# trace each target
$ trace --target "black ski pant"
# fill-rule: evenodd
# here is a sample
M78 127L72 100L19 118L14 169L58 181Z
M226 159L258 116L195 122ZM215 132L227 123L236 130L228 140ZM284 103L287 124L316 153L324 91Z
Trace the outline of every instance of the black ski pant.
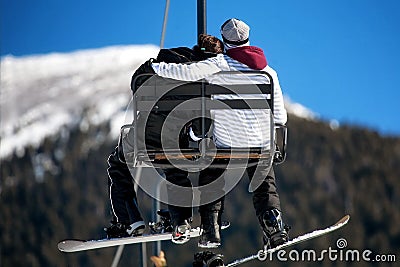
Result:
M253 204L257 217L263 214L267 211L275 208L281 210L279 194L278 195L277 189L275 175L274 171L272 167L269 168L265 166L253 166L247 168L247 172L250 182L254 179L261 179L262 183L253 191Z
M268 166L263 165L259 165L253 160L249 160L248 166L246 169L250 184L253 181L259 181L256 185L255 189L252 194L253 207L254 207L257 217L263 214L268 210L275 208L281 211L279 193L278 195L277 188L275 178L275 174L273 168ZM205 171L204 175L208 176L206 181L212 181L223 175L226 169L224 168L210 168ZM225 179L229 179L229 177L225 177Z
M192 183L188 177L188 172L177 168L168 168L163 170L167 181L171 183L167 185L168 202L169 202L168 208L171 216L172 222L174 226L182 224L184 220L188 219L192 217L192 210L193 198ZM225 193L223 190L224 184L223 179L218 179L220 176L211 175L214 169L209 168L200 172L199 177L200 199L200 203L206 202L199 206L199 211L202 216L210 212L218 212L220 219L224 206L224 197ZM201 187L216 181L215 185L206 189L201 189ZM213 199L213 201L208 201L208 199Z
M138 205L133 179L130 171L125 161L122 145L120 142L108 159L108 168L107 170L108 174L109 194L111 206L112 218L113 216L112 222L115 223L119 222L126 224L131 224L135 222L143 220L139 210Z
M164 169L167 181L180 187L172 186L168 188L168 199L174 203L181 203L181 205L169 205L169 209L174 226L180 224L186 219L192 217L192 209L191 205L193 196L191 190L192 184L188 177L188 172L176 168ZM267 211L274 208L281 210L279 195L277 189L274 170L268 166L260 166L254 165L246 168L250 183L254 179L261 181L261 182L252 194L253 205L257 218ZM199 185L205 185L218 180L218 181L212 189L201 191L201 195L208 195L213 194L222 196L216 200L206 204L201 205L198 210L203 217L212 212L217 212L221 215L224 208L224 196L223 185L224 187L223 179L217 179L225 173L225 168L212 168L210 167L200 172L199 181ZM219 223L221 219L219 215ZM229 180L229 177L224 178Z

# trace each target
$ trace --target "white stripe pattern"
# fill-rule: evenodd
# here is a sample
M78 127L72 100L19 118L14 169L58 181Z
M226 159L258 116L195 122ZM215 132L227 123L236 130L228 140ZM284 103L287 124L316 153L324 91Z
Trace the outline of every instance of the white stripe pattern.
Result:
M274 112L272 121L269 109L223 110L215 110L211 112L214 120L214 128L213 133L217 147L268 147L271 139L271 123L285 124L287 120L287 114L284 106L283 97L276 72L268 66L262 70L271 75L274 83ZM215 57L195 63L184 64L166 63L154 63L153 68L158 75L169 78L188 81L194 81L206 78L210 83L219 84L250 84L269 83L268 78L259 74L253 75L222 75L211 75L221 71L248 71L252 69L226 55L220 54ZM266 95L217 95L212 98L216 99L245 99L249 98L266 99Z

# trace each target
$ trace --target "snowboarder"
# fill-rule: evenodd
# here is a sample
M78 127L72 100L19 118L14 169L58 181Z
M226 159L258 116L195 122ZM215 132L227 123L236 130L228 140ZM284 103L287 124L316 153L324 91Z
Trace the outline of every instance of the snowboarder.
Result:
M114 238L141 235L145 229L145 223L139 211L138 204L133 181L129 167L126 165L122 142L120 139L118 145L108 159L108 171L109 193L112 216L111 225L105 229L108 238ZM213 57L218 53L222 53L224 49L222 41L215 37L210 35L203 34L198 37L198 44L192 49L185 47L181 47L169 49L161 49L156 59L149 60L140 66L133 75L131 85L133 92L135 90L133 82L139 74L148 73L154 73L150 63L155 62L179 63L198 61ZM151 146L160 147L160 140L161 131L150 135L146 135L145 144ZM166 170L166 178L181 174L173 168ZM159 116L152 114L149 118L153 120L154 124L162 125ZM179 140L184 144L188 140ZM144 83L144 79L138 83Z
M249 37L249 26L241 20L233 18L226 21L221 27L221 34L227 54L220 54L197 63L185 64L152 63L152 66L156 74L163 77L189 81L194 81L204 78L220 71L231 71L262 70L269 73L273 77L274 93L274 123L285 124L287 120L287 113L284 106L282 93L276 72L269 66L262 50L258 47L250 46ZM261 179L262 183L253 192L253 203L259 223L262 227L265 246L270 247L276 247L288 240L288 231L283 222L279 196L277 192L273 168L264 168L257 165L246 169L250 179ZM220 228L217 215L222 203L217 201L200 207L202 226L205 230L198 245L207 247L209 243L218 245L220 241ZM174 228L173 237L176 243L181 242L186 242L184 235L190 227L190 214L186 207L172 207L171 215ZM234 136L238 125L229 123L225 125L225 132L216 132L214 127L215 142L218 147L233 147L232 140L242 140L245 136ZM235 118L242 123L241 127L251 129L255 120L252 110L244 111L245 118ZM226 169L220 168L207 172L206 175L209 182L215 180L223 174ZM175 173L175 181L171 181L181 185L185 176ZM249 140L250 146L261 147L260 139ZM256 129L255 136L263 136Z

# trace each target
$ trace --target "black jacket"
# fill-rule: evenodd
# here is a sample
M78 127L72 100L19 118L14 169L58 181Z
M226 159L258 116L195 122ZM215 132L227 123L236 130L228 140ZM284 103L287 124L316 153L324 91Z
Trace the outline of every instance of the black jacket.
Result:
M151 65L154 62L179 63L186 63L203 60L217 55L209 52L201 51L196 45L193 49L182 47L167 49L161 49L156 59L150 59L141 65L135 72L132 77L131 84L132 91L135 92L150 76L141 76L137 78L140 74L155 74L155 73ZM163 128L165 120L169 114L169 112L160 112L158 111L139 115L139 123L140 127L145 127L145 142L143 142L143 136L138 136L139 142L137 143L145 144L147 149L157 149L161 148L161 129ZM173 125L167 125L164 129L166 129L171 133L171 137L176 135L179 130L179 147L182 148L188 147L188 130L191 126L195 134L199 136L201 132L201 119L194 119L182 127L173 129ZM182 102L189 99L186 97L180 97L176 95L172 97L175 100L182 100ZM206 118L206 131L208 131L212 121ZM183 117L178 119L186 120L194 117L187 117L186 119L184 114ZM168 99L172 96L165 95L162 99ZM176 142L171 138L171 148L173 148L172 142ZM186 114L186 116L195 116L192 114ZM169 145L164 143L163 142L164 148ZM140 129L137 133L141 133Z

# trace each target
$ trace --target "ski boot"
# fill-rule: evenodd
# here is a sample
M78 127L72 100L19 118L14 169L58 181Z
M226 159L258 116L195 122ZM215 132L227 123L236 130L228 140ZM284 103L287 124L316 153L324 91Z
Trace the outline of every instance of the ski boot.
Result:
M266 249L274 248L288 241L289 240L288 231L291 228L283 224L281 212L277 209L272 209L265 212L261 215L258 218L263 230L263 238L265 250Z
M140 221L130 224L118 223L112 223L110 227L104 228L105 231L108 239L115 238L121 238L125 237L138 236L142 235L145 229L145 224L143 221Z

